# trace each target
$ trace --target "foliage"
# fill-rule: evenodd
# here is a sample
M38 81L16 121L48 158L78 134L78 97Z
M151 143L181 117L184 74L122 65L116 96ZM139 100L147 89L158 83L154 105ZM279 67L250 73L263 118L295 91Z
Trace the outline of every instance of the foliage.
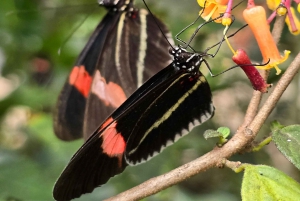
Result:
M286 158L290 161L299 169L300 169L300 157L299 153L300 139L300 126L298 125L289 125L291 126L287 126L280 129L274 129L272 133L272 138L275 144L280 151L284 154Z
M280 171L274 168L268 166L260 165L248 165L244 165L245 171L242 186L241 192L243 201L260 200L284 200L289 201L298 200L300 193L300 184L296 182L291 178Z

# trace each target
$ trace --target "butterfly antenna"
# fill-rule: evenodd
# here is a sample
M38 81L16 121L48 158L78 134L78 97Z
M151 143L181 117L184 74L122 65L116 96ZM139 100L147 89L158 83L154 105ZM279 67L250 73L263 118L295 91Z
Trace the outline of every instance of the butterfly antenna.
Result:
M203 26L212 22L218 19L222 18L223 15L220 15L219 17L209 20L199 25L192 35L189 40L186 44L188 46L189 46L191 42L192 42L196 35Z
M204 25L216 20L222 18L224 14L221 14L219 17L212 19L199 25L190 38L191 39L187 42L189 43L184 43L187 45L185 46L190 46L191 41L192 42L196 35L199 31ZM233 7L232 7L231 11L232 10L238 6L246 0L243 0L241 1ZM214 48L217 44L218 45L224 41L225 39L225 34L223 38L219 43L218 43L213 46ZM200 16L201 16L205 9L205 6L207 1L205 1L203 10L202 11L199 15ZM189 27L193 25L198 19L198 17L192 24L187 27ZM180 33L175 36L177 36L182 33L185 29L184 30L180 32ZM231 17L233 17L233 21L235 20L234 16ZM218 51L217 49L217 51L214 55L213 58L215 55ZM233 22L232 22L230 26L229 27L231 26ZM212 48L212 47L208 49L208 50ZM242 29L245 27L240 28ZM237 33L239 31L238 29ZM230 36L231 37L234 35ZM207 52L206 50L205 52ZM227 34L227 31L226 32Z
M241 0L241 1L234 6L233 6L231 10L235 9L237 7L246 0Z
M73 35L77 29L79 29L86 20L89 16L90 17L91 14L95 12L96 8L94 7L91 12L87 15L73 28L70 33L65 39L62 43L62 44L58 50L58 55L62 54L61 53L62 48L63 48Z
M227 29L225 34L223 34L223 38L222 38L221 42L218 42L217 45L219 44L219 46L217 50L214 54L209 54L206 52L212 48L212 47L207 48L204 52L204 53L201 54L204 56L209 56L213 58L218 52L221 46L223 41L225 40L225 36L229 29L229 28ZM192 40L193 40L195 36L198 32L204 25L214 21L224 16L223 15L223 14L218 17L205 22L199 25L195 31L194 32L192 36L189 41L190 44ZM208 62L204 59L203 60L203 61L205 64L211 76L211 77L215 77L216 75L214 75ZM229 27L233 24L234 20L233 21L230 25ZM213 45L213 47L217 46L215 45L217 44ZM222 73L219 74L221 74L224 73L223 71ZM218 73L217 76L218 75L219 75Z
M206 49L203 54L206 56L211 56L209 57L214 58L219 51L221 47L221 46L225 40L226 35L230 27L231 27L235 20L234 16L232 14L232 22L226 30L226 31L223 35L222 40L214 45ZM238 67L238 65L237 65L226 70L222 72L215 75L215 73L214 75L210 67L210 66L206 60L203 60L208 69L211 76L211 77L215 77L224 73L236 67ZM215 47L218 46L216 52L213 54L206 53L209 51L209 50ZM230 35L230 37L234 36L238 31L242 29L239 29L239 30L235 32L234 34ZM245 26L241 27L243 28ZM227 38L229 38L228 36Z
M150 14L151 14L152 18L155 22L157 26L168 43L173 50L175 49L168 39L168 38L164 33L162 29L159 25L155 17L154 18L154 14L153 14L145 1L146 0L143 0L143 2L145 5Z
M175 37L177 41L178 41L184 44L185 46L186 44L186 48L188 47L194 51L195 53L195 50L190 46L191 45L186 43L186 42L179 38L179 36L189 28L195 24L201 17L201 16L203 13L206 7L207 0L206 2L205 0L203 8L201 12L194 21L195 22L193 22L187 26L178 33L177 33Z
M218 45L219 45L218 49L217 49L216 53L212 54L206 54L209 55L212 57L216 57L215 56L218 52L221 46L221 44L227 39L225 38L227 31L228 33L229 28L231 27L235 20L235 18L232 14L232 23L231 23L226 31L226 32L223 36L222 40L214 45L206 49L204 52L208 52L211 49ZM246 24L244 25L232 34L228 36L227 37L227 38L231 38L232 37L239 32L239 31L248 26L248 24ZM243 0L241 1L230 10L232 10L238 6L246 0Z
M180 42L186 45L186 42L184 41L180 38L178 37L189 28L195 24L201 17L200 15L198 16L197 16L196 20L193 21L195 22L193 22L187 26L178 33L175 35L175 39Z
M222 45L226 38L226 35L229 30L229 29L233 24L235 20L235 18L232 14L231 18L232 16L232 22L228 27L223 35L223 36L220 42L217 43L217 45L216 44L210 47L209 47L204 51L206 54L207 55L213 58L214 58L219 51ZM214 47L217 46L218 45L216 52L213 54L208 54L207 52Z
M225 37L223 36L222 40L210 47L209 47L204 51L206 52L215 47L218 45L220 46L220 44L221 44L225 41ZM229 38L230 38L234 36L240 31L249 25L247 24L244 25L233 33L230 35L226 37ZM216 56L214 55L216 54L207 54L210 55L212 57ZM218 49L220 49L219 47Z

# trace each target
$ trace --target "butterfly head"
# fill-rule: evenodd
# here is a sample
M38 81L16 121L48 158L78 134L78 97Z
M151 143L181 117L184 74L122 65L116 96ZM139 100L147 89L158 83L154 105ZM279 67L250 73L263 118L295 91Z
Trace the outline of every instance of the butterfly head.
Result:
M169 51L170 55L174 56L173 57L173 64L176 69L181 70L185 70L191 72L196 71L194 70L198 71L199 68L201 63L203 60L202 55L201 55L197 53L193 53L189 52L185 49L179 46L180 47L171 48Z
M122 11L127 9L128 5L132 5L132 1L134 0L98 0L98 4L101 6L103 6L107 8L108 9L115 11Z

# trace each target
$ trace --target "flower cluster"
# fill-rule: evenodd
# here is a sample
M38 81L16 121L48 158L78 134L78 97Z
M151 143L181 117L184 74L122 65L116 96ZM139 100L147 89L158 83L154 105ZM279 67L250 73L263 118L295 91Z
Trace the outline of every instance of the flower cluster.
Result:
M295 10L292 6L292 0L267 0L267 6L274 12L267 18L264 7L255 5L254 0L248 0L247 8L243 12L243 18L249 26L257 42L263 58L264 65L256 66L256 68L265 69L270 69L274 68L278 76L281 72L278 65L287 60L290 53L290 51L286 50L281 54L272 36L270 29L270 24L276 16L286 15L285 20L291 33L295 35L300 34L300 22L296 15ZM254 83L250 76L256 76L261 77L256 69L254 70L249 59L244 59L247 57L246 52L242 50L234 51L227 39L226 34L228 27L231 23L231 13L233 2L233 0L197 0L199 5L204 8L200 11L200 15L207 21L211 18L213 19L218 16L222 15L222 18L219 18L217 22L222 24L226 27L224 31L225 39L234 54L233 59L246 73L253 85L254 89L259 90L265 93L268 86L261 78L255 78L258 82ZM300 12L300 0L294 0L298 5L297 11ZM261 86L257 86L257 83L261 83Z

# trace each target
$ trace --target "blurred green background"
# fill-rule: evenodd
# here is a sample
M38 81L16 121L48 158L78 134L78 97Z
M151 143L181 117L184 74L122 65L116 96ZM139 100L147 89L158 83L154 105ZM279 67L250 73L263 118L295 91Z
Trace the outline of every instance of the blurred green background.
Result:
M30 0L12 0L1 2L0 11L0 200L33 200L52 200L52 188L60 173L68 162L72 155L81 145L84 141L64 142L57 139L53 133L52 111L61 88L77 57L87 41L91 33L106 12L104 8L100 8L94 0ZM210 140L206 141L201 134L207 129L215 129L221 126L227 126L234 132L242 121L244 113L252 93L251 85L241 70L237 68L212 79L204 66L203 71L206 75L213 91L216 110L214 118L196 129L190 134L147 163L133 167L129 167L120 175L113 178L106 184L100 188L95 189L93 193L85 195L76 200L102 200L134 186L150 178L167 172L206 153L215 146L216 141ZM228 169L219 169L215 168L150 197L144 200L202 200L211 201L216 200L229 201L240 200L240 189L242 174L237 174ZM174 35L194 20L197 16L200 9L196 1L182 1L176 0L152 1L148 0L151 11L166 23ZM286 125L299 123L299 77L294 82L287 90L282 99L261 131L259 138L263 138L269 134L269 121L276 119ZM235 156L230 159L249 163L274 165L299 181L299 173L271 144L260 152ZM193 48L200 51L218 42L222 36L222 26L211 23L200 30L192 44ZM259 62L261 58L248 27L231 39L235 48L242 47L246 49L253 60ZM231 53L225 43L216 58L207 60L215 74L235 65L231 60ZM292 36L285 27L282 40L279 46L281 51L285 49L293 50L289 61L280 66L284 70L299 51L299 37ZM241 13L245 6L241 5L233 11L237 19L235 25L238 29L242 24ZM194 30L195 25L181 36L182 40L187 40ZM269 83L275 83L278 78L272 70ZM141 1L137 1L137 7L145 7Z

